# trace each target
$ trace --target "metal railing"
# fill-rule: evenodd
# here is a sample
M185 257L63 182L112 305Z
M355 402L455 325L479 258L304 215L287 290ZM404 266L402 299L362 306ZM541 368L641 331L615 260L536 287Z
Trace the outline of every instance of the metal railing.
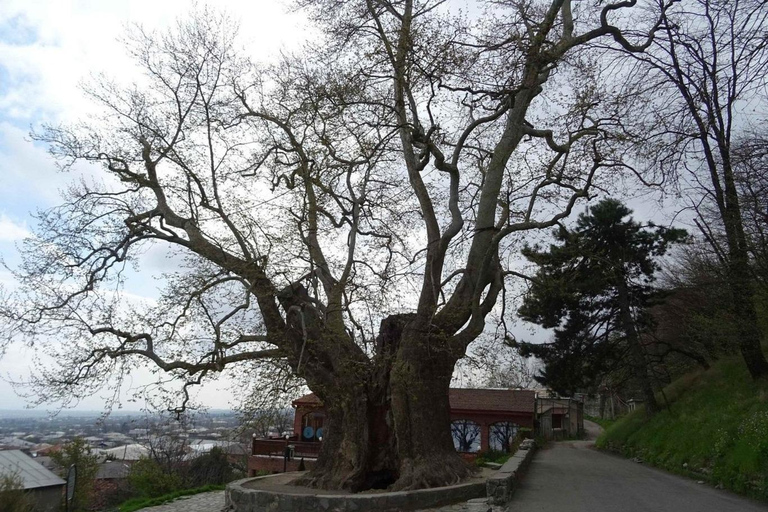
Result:
M293 458L302 457L316 458L319 454L322 442L300 442L291 440L287 441L280 439L273 440L271 439L254 439L252 443L252 455L271 456L276 456L283 457L286 445L293 446Z

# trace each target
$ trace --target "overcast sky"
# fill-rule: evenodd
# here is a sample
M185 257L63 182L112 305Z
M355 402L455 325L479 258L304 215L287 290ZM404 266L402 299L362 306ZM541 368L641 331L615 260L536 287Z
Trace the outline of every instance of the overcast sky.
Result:
M59 192L73 176L59 173L43 147L30 141L28 133L43 122L54 124L83 118L91 107L78 86L93 74L103 72L110 76L129 81L134 70L119 41L128 25L138 23L149 29L161 30L196 8L192 0L1 0L0 5L0 253L11 266L18 261L15 244L28 234L34 223L31 213L60 203ZM224 10L241 24L240 41L255 60L264 60L284 49L297 48L303 41L307 31L301 15L289 12L281 3L270 0L217 0L215 8ZM5 378L19 379L28 374L32 353L15 346L0 362L0 409L16 409L25 407L25 401L14 393ZM200 400L210 406L220 408L230 406L220 388L212 384L200 391ZM156 255L151 254L144 268L156 274L175 265L159 251ZM142 279L131 284L131 293L149 298L157 295L153 279ZM82 409L102 409L103 400L97 396L80 404ZM0 281L9 283L8 273L1 272ZM141 374L132 376L138 383L147 378Z

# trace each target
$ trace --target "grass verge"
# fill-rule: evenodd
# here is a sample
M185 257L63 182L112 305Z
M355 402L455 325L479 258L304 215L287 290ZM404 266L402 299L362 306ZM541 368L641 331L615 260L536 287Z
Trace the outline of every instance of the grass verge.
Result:
M205 486L196 488L181 490L168 494L154 498L136 498L126 501L118 507L118 512L133 512L148 507L161 505L175 500L181 497L193 495L206 492L221 490L225 490L225 485L207 485Z
M584 415L584 418L597 424L606 430L619 420L617 419L600 418L588 415Z
M619 452L628 457L638 457L647 463L681 474L694 477L759 499L768 500L768 381L752 381L741 358L728 358L717 362L710 370L691 373L670 384L664 391L670 406L648 420L642 408L622 418L609 427L597 441L597 447Z
M487 450L487 451L479 453L475 461L476 466L481 467L486 463L489 462L503 465L511 456L511 454L506 452L495 450Z

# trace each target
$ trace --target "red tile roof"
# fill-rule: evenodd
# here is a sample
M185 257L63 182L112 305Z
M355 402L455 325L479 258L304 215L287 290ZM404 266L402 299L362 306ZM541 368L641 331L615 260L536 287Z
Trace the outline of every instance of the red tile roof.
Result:
M450 406L452 410L490 411L499 412L516 412L533 413L535 409L535 392L530 390L486 389L475 389L454 388L450 390Z
M449 397L451 410L457 410L534 413L535 408L535 392L531 390L484 389L451 388ZM322 402L313 392L293 401L294 406L302 405L309 406L321 406Z
M322 401L314 393L310 393L303 396L293 401L292 403L294 406L301 405L322 405Z

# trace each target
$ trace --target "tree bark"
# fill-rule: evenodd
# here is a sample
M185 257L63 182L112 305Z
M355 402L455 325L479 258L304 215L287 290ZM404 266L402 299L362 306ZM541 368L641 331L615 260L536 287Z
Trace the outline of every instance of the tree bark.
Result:
M755 305L755 294L746 238L739 199L729 153L721 150L723 158L723 175L725 187L724 202L721 206L721 214L723 218L729 252L728 271L728 278L732 299L732 310L737 322L737 330L739 337L739 348L749 372L753 379L768 377L768 364L761 346L761 335Z
M631 311L628 287L624 279L620 278L617 283L617 287L622 327L625 333L629 348L630 363L634 377L637 379L642 391L645 404L645 410L648 415L652 415L658 412L660 408L656 399L649 373L648 362L643 351L640 339L634 324Z
M401 490L440 486L456 483L472 474L472 470L456 452L450 430L450 414L449 389L454 367L458 358L441 334L433 331L434 327L427 322L416 319L406 326L392 374L392 409L399 462L399 475L393 489Z
M296 483L312 487L326 489L341 489L357 492L373 488L386 488L394 482L397 476L397 458L386 418L388 407L382 401L383 394L367 386L361 386L359 382L345 380L332 392L321 397L325 406L326 415L323 444L316 466Z
M606 398L604 393L600 393L599 396L599 416L602 420L603 419L605 418L605 414Z
M324 403L326 410L323 446L316 465L298 484L327 489L342 489L357 492L373 488L387 488L399 490L441 486L455 483L472 474L473 469L456 453L450 431L449 387L457 355L444 349L445 343L419 328L414 315L394 315L382 321L377 342L377 354L366 378L361 381L360 375L338 376L333 387L313 386L310 378L310 386Z

